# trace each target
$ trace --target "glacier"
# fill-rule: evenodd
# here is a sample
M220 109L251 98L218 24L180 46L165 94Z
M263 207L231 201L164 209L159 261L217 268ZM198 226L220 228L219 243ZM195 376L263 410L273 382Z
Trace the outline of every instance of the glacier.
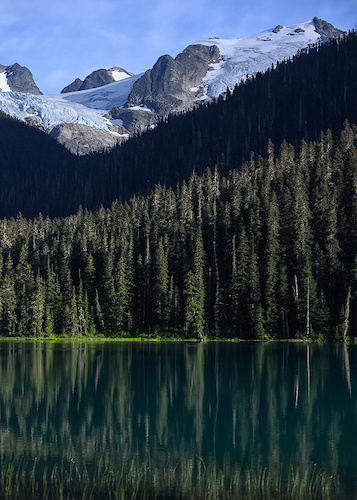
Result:
M276 32L272 28L250 37L231 39L222 39L216 38L197 41L196 44L215 45L220 49L221 61L212 65L211 69L207 74L201 85L205 90L206 95L210 98L216 98L228 88L233 89L235 85L260 72L264 72L279 61L286 60L297 54L300 50L305 49L310 45L315 44L321 37L315 30L315 26L313 21L282 27Z
M56 101L46 96L38 96L15 92L0 92L0 107L1 111L20 120L34 123L44 126L55 126L64 123L78 123L99 129L108 129L107 119L104 117L105 111L101 110L92 109L77 103Z
M215 98L226 91L227 87L232 89L243 80L259 72L263 72L279 61L290 58L302 50L317 42L321 37L315 29L314 21L286 26L278 26L250 37L231 39L214 38L196 41L193 45L201 44L210 46L215 45L219 48L220 58L219 62L212 64L199 87L191 88L191 92L201 89L203 91L197 101ZM106 130L112 134L118 135L112 125L122 125L122 121L112 119L109 113L112 108L122 108L127 104L130 93L134 84L144 73L123 78L125 75L118 71L116 75L117 81L100 87L75 92L52 95L36 95L7 91L0 91L0 110L9 115L37 126L47 131L56 126L68 123L76 123L96 129ZM5 75L0 74L0 86L3 90L7 90ZM147 107L140 107L141 110L150 111Z
M126 102L133 84L141 75L141 74L126 78L99 88L64 94L40 96L15 92L0 92L0 110L9 115L23 121L31 121L45 127L51 127L59 125L63 123L75 123L82 124L97 129L109 130L111 122L108 112L115 106L122 107Z

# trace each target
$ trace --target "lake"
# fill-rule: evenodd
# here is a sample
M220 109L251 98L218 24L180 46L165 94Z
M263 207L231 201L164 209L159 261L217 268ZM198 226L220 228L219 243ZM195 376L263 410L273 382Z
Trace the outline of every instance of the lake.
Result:
M252 488L258 488L262 498L287 490L298 498L310 492L333 497L354 497L357 490L357 345L288 343L196 343L108 342L50 343L1 341L0 346L0 453L3 470L22 470L23 478L32 471L32 480L41 489L41 478L59 470L63 478L74 474L90 482L91 477L126 477L127 484L163 498L213 496L229 497L242 490L247 497L255 495Z

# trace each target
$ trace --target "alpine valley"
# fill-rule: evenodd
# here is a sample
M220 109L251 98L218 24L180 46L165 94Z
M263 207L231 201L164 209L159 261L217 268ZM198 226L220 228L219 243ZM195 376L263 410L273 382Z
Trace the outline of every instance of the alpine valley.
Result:
M17 64L0 66L0 500L107 499L215 500L220 499L356 499L357 457L357 31L343 32L316 17L312 21L288 26L277 26L252 37L227 40L213 38L192 43L174 58L165 54L145 73L134 75L118 65L94 71L83 79L75 78L57 95L42 95L29 70ZM115 2L101 2L93 13L106 9ZM113 21L116 38L119 24Z
M326 22L316 20L287 27L278 26L250 39L230 40L211 39L189 46L178 57L162 56L152 69L141 75L129 75L120 66L95 72L82 81L76 80L55 97L15 91L10 68L4 68L2 79L0 134L0 335L42 338L61 337L162 335L200 340L212 334L215 338L341 340L357 336L357 34L340 32ZM93 141L101 142L100 133L123 141L105 151L93 152ZM82 154L74 154L48 135L65 136L74 141L70 149Z

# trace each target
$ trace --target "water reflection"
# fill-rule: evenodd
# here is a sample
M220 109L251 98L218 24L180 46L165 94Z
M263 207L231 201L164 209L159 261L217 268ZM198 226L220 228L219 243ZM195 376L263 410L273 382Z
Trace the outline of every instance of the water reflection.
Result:
M235 466L276 469L281 470L282 466L310 466L315 464L354 487L357 474L357 413L355 379L357 364L357 346L289 344L142 344L138 343L118 344L65 344L19 343L0 343L0 457L17 455L47 461L74 460L78 463L101 463L113 467L124 459L137 461L150 459L163 474L174 468L183 460L200 459L204 468L209 462L228 469Z

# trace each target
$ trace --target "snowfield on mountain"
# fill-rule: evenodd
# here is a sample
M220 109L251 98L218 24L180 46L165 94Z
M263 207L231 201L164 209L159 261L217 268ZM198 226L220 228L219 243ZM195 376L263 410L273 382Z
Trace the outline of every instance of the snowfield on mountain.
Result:
M43 96L11 91L6 71L0 72L0 88L5 91L0 92L0 110L52 134L54 127L71 125L72 150L81 154L88 151L89 138L82 153L80 146L73 149L74 134L73 123L81 126L81 137L78 141L83 141L84 127L105 131L113 139L121 140L134 134L155 126L162 116L187 110L217 97L228 89L232 89L250 76L263 72L277 63L291 58L299 52L318 42L342 36L343 32L322 20L315 18L311 21L287 26L277 26L250 37L231 39L212 38L198 41L188 47L174 59L169 55L161 56L152 69L140 74L126 77L124 72L118 69L113 78L118 81L86 90ZM56 134L56 139L61 143L61 135Z

